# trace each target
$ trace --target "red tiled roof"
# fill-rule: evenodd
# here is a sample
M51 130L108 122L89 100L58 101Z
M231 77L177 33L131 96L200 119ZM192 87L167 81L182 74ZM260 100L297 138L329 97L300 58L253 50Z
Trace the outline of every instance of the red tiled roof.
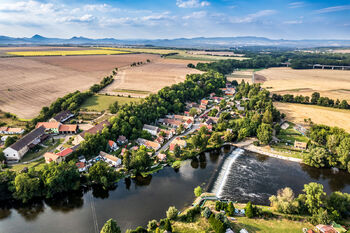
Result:
M56 128L58 129L60 125L60 123L58 122L38 122L36 126L36 128L39 128L40 126L44 126L45 129L51 129Z
M78 169L83 168L85 167L85 163L83 162L77 162L76 165Z
M76 132L77 130L77 125L67 124L65 125L61 125L59 129L59 131L64 132Z
M108 143L111 148L115 143L114 141L110 140L109 139Z
M44 154L44 158L51 162L52 161L56 161L59 156L59 155L49 152L47 152Z
M70 148L68 148L56 154L59 156L64 157L72 153L74 151Z

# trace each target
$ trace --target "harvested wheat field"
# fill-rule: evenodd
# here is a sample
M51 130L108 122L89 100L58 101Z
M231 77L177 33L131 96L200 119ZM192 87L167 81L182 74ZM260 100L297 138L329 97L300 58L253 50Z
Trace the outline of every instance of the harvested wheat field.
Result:
M350 101L350 71L336 70L307 69L305 70L296 70L284 67L285 68L271 68L258 71L257 74L264 76L266 79L262 87L268 88L271 92L281 94L307 95L310 96L314 91L320 92L321 96L329 97L333 99L344 99Z
M148 54L124 54L126 55L94 56L50 57L30 57L0 58L0 110L13 113L17 115L21 118L29 119L35 117L40 111L43 106L47 106L52 102L68 93L78 90L86 90L94 84L99 82L104 76L109 75L114 68L128 66L134 62L158 59L160 56Z
M166 86L181 82L185 80L186 74L203 73L195 69L188 68L186 64L191 63L195 64L199 62L197 61L159 58L154 60L150 63L142 65L135 67L131 67L121 70L116 77L116 80L110 85L103 90L102 93L107 93L113 95L129 95L135 97L143 97L148 95L148 93L154 93Z
M348 132L350 132L350 110L337 109L312 105L295 104L287 103L274 102L274 106L281 112L286 114L286 119L294 123L303 124L305 123L304 120L305 119L311 118L312 121L317 124L323 124L331 126L336 126L344 129Z

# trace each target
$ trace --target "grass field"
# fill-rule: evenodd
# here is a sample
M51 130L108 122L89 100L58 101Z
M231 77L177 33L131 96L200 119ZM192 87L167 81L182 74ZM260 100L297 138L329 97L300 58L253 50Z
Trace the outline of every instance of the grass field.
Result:
M290 121L294 123L305 124L304 119L309 119L310 117L312 121L317 124L323 124L331 126L336 126L344 129L348 132L350 132L350 110L346 110L326 107L311 105L296 104L286 103L274 102L274 106L281 112L286 114L286 120Z
M21 51L7 52L8 55L21 56L26 56L24 57L31 56L67 56L96 55L107 55L126 54L130 52L126 51L108 50L104 49L98 49L94 50L86 50L66 51L61 50L53 51Z
M329 70L313 69L297 70L285 67L278 68L274 68L264 69L255 73L263 76L267 79L262 86L268 88L270 92L281 94L289 94L309 96L314 92L319 92L322 96L334 99L346 100L350 101L350 83L349 79L350 75L350 70Z
M85 101L81 107L81 109L85 109L89 111L100 111L107 110L111 104L112 104L116 101L118 101L119 105L121 105L132 102L137 102L141 100L142 99L136 98L120 97L116 96L98 95L94 95Z
M283 219L270 219L266 220L262 219L251 219L244 217L237 217L237 222L235 222L235 226L233 230L236 232L239 232L239 229L245 228L248 232L253 233L282 233L280 232L287 233L301 233L303 228L313 228L312 224L302 222L294 221Z
M114 92L125 93L141 94L148 94L151 92L149 91L139 90L123 89L115 89Z

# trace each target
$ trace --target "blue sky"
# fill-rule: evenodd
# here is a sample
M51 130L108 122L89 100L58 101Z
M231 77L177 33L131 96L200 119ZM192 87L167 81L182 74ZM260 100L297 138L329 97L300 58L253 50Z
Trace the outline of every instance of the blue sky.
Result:
M0 35L20 37L29 37L38 34L48 37L68 38L74 36L81 36L93 38L99 38L110 37L123 39L138 38L146 38L150 39L163 38L198 37L249 36L262 36L277 39L350 39L350 0L291 1L283 0L168 0L88 0L0 0Z

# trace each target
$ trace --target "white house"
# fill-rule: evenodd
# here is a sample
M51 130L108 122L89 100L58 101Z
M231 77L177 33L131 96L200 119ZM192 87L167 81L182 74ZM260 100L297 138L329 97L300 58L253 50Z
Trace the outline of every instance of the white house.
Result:
M119 148L116 142L115 142L111 140L108 141L109 149L110 147L111 151L115 151L119 149Z
M41 127L35 129L26 135L10 146L8 147L3 151L6 158L6 160L13 161L18 161L27 153L30 148L40 143L41 142L41 138L45 133L45 129L42 125Z
M151 135L156 136L157 136L158 132L159 132L159 128L155 126L145 124L143 127L143 131L144 130L148 131Z
M108 164L109 164L116 167L120 166L122 162L118 157L108 154L102 151L100 152L100 156L102 156Z

